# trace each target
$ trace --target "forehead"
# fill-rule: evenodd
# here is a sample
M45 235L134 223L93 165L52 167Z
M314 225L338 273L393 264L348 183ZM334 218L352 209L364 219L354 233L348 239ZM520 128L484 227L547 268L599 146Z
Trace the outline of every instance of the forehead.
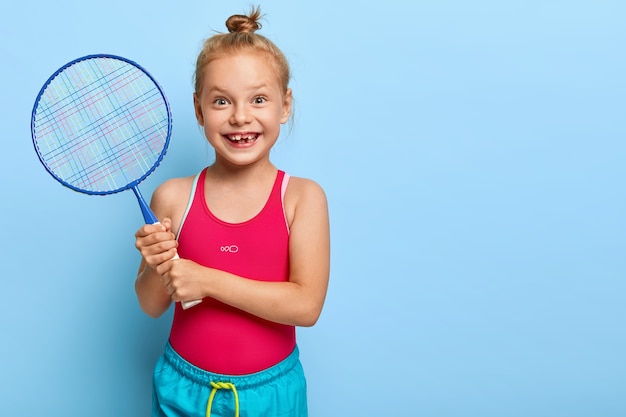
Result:
M225 55L215 58L206 65L203 83L204 87L210 87L231 88L262 84L271 87L279 88L279 82L276 70L270 58L265 54L243 53Z

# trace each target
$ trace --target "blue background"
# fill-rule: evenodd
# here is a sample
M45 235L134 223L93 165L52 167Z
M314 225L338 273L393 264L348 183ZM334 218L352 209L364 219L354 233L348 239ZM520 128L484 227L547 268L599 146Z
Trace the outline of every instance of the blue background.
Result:
M266 0L260 4L267 17L262 33L277 42L292 63L296 121L275 147L274 162L293 175L315 178L328 193L332 226L332 276L325 310L316 327L297 330L308 379L311 416L603 416L626 416L626 264L626 197L624 188L626 151L626 5L621 1L459 1L294 2ZM0 112L3 148L0 153L2 234L0 414L6 416L144 416L149 414L151 369L167 338L172 312L157 320L146 317L137 306L132 285L139 259L132 236L143 220L132 192L106 197L85 196L59 186L40 165L31 144L29 127L32 104L42 84L58 67L77 57L93 53L113 53L138 61L158 79L171 101L175 126L170 149L164 163L140 186L145 196L168 177L192 175L211 161L211 154L195 122L192 105L192 72L202 39L223 28L227 16L247 10L250 1L23 1L4 2L0 7Z

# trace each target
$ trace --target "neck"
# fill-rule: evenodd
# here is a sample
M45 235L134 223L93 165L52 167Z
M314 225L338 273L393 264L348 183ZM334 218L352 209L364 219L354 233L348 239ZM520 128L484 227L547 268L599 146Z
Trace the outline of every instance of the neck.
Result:
M207 172L214 180L226 182L233 184L245 184L250 185L266 181L269 177L273 180L278 169L268 160L260 161L254 164L244 166L240 166L229 164L216 160L216 162L209 166Z

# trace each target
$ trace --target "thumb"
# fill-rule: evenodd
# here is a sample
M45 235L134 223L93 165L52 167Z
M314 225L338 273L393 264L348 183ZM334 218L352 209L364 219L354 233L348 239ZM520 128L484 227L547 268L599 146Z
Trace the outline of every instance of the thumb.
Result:
M170 231L171 227L171 219L167 217L164 217L160 222L166 229L166 231Z

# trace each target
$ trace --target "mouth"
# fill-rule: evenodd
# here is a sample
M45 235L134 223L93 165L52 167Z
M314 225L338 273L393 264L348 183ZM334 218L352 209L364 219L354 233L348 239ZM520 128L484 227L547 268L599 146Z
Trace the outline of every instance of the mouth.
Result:
M246 144L251 143L257 140L260 134L256 133L236 133L238 134L233 134L225 135L226 138L231 142L237 144Z

